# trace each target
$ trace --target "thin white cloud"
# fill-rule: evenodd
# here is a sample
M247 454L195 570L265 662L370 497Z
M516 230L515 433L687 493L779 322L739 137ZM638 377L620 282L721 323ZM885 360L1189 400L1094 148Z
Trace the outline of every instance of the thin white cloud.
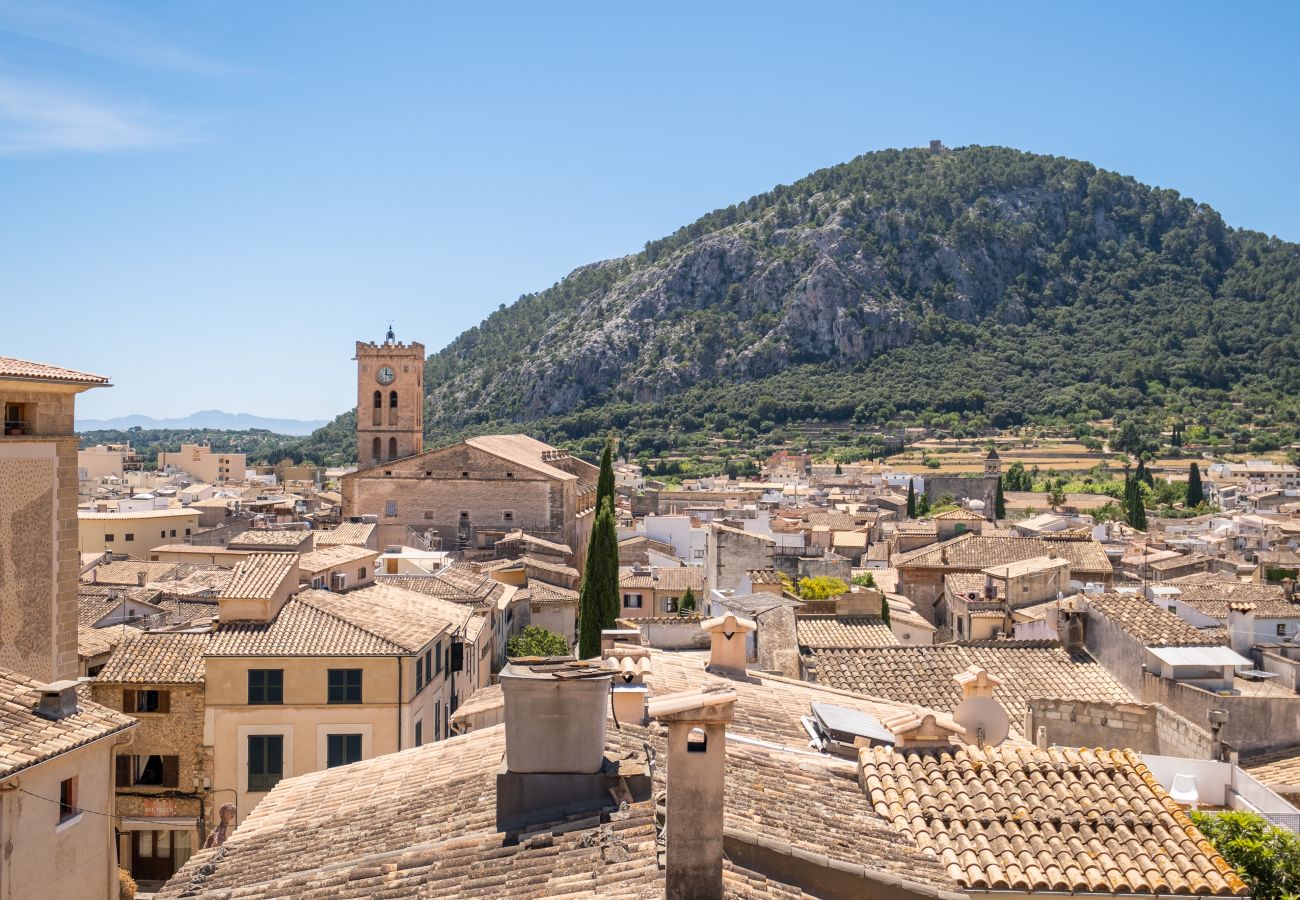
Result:
M106 18L47 3L15 2L0 0L0 31L32 40L81 52L107 60L141 67L205 75L223 75L233 73L235 69L173 45L164 40Z
M37 156L58 153L112 153L173 145L191 140L184 129L164 122L145 108L130 108L55 87L16 79L0 73L0 156Z

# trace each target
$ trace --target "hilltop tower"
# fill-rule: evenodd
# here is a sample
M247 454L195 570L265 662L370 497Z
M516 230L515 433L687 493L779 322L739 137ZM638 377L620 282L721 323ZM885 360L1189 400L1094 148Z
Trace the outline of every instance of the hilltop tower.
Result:
M417 342L406 344L398 342L390 325L383 343L356 342L357 382L357 463L359 469L421 453L423 448L423 373L425 354L423 345Z

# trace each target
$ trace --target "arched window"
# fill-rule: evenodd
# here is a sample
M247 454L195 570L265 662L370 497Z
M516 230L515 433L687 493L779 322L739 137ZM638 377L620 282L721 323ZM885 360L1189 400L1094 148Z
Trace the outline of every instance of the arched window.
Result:
M389 460L398 458L398 445L396 437L390 437L389 442Z
M395 390L390 392L389 397L389 407L393 409L397 408L398 404L398 395Z
M382 391L376 390L373 396L373 411L372 418L373 424L378 425L382 423L383 400Z
M382 391L376 390L373 396L373 406L376 408L382 408Z
M372 458L375 463L381 462L381 439L378 437L374 437L372 445Z

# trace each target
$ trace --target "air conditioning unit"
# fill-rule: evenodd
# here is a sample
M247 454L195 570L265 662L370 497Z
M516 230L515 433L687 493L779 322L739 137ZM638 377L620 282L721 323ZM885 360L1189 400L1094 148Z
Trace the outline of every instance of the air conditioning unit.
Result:
M347 583L347 575L344 573L332 573L330 583L331 590L338 591L342 591L346 589Z

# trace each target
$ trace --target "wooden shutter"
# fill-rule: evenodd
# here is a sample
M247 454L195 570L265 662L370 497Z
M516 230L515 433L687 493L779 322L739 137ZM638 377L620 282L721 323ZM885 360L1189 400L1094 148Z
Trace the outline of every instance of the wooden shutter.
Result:
M166 690L158 690L158 713L170 713L170 691Z
M176 756L162 756L162 786L174 788L178 786L179 776L179 758Z
M131 786L132 766L132 756L123 754L116 757L116 774L115 783L117 787L127 787Z
M134 713L136 709L136 692L132 689L127 689L123 691L123 711L127 713Z

